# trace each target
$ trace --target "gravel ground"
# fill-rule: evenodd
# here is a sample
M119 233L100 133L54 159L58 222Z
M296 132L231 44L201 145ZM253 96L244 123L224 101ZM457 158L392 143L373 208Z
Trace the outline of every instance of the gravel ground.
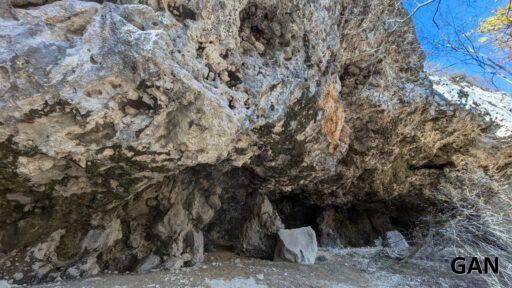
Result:
M216 252L208 253L203 265L171 271L154 271L144 274L106 274L91 278L33 286L41 288L73 288L106 287L117 288L142 287L149 288L172 287L251 288L280 287L327 287L338 288L361 287L483 287L475 278L455 277L452 273L445 272L428 263L398 261L382 256L378 249L372 248L359 248L357 249L329 250L321 250L316 264L307 266L290 263L266 261L258 259L241 257L229 252ZM3 286L10 287L5 282Z

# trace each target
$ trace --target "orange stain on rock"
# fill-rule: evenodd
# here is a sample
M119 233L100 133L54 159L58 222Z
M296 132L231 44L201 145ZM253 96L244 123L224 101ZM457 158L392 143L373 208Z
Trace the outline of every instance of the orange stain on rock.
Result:
M337 90L335 86L331 84L327 88L324 94L320 100L320 105L324 110L325 113L322 122L322 130L325 135L330 143L329 150L332 154L336 151L340 145L341 139L343 135L343 140L348 142L348 129L344 124L344 118L345 116L344 107L340 99L339 99Z

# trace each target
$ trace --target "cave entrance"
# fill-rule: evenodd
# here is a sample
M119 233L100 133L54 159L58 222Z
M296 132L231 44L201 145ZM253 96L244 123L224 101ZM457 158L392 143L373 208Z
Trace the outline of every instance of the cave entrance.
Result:
M309 203L299 195L291 195L272 200L272 202L287 229L291 229L310 226L316 233L319 246L335 248L348 247L369 247L377 245L379 239L383 239L387 231L398 231L411 243L415 243L414 233L428 214L432 212L433 205L418 205L402 199L393 203L369 202L357 203L347 207L333 206L323 206Z
M322 207L315 204L310 204L298 194L295 194L282 197L272 201L273 205L280 217L287 230L309 226L318 233L318 218L322 211Z
M349 206L321 205L315 203L304 195L311 195L298 190L286 195L275 193L273 197L264 195L259 192L265 180L260 178L249 169L239 168L227 172L223 177L230 178L219 182L229 184L223 187L220 196L222 205L216 212L209 224L205 228L205 252L227 251L244 254L243 244L247 244L243 237L245 226L252 221L262 227L256 227L253 234L267 249L272 242L271 235L275 235L276 226L270 222L282 222L284 229L292 229L309 226L316 232L318 246L335 248L348 247L362 247L375 246L379 239L383 239L387 231L399 231L410 243L414 243L413 234L421 219L430 213L435 205L427 200L416 197L399 197L389 201L360 201ZM257 207L258 197L264 197L270 202L272 207L263 209ZM258 257L258 253L253 253L252 257ZM272 217L262 216L271 213ZM267 259L270 254L267 250Z
M316 229L318 241L321 247L330 247L334 248L343 247L369 247L374 246L384 238L386 232L393 231L397 231L401 233L409 243L415 243L414 234L421 222L431 211L431 209L414 205L408 205L401 202L395 203L360 203L347 207L327 207L321 209L318 218L318 225Z

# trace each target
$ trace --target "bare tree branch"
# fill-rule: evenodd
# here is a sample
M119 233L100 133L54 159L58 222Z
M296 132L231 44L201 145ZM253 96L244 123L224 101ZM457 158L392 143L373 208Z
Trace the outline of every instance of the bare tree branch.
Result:
M406 18L402 19L391 19L387 21L389 22L404 22L406 21L415 15L419 10L436 1L438 0L429 0L425 2L420 4L414 9L409 14ZM440 0L438 1L441 2Z

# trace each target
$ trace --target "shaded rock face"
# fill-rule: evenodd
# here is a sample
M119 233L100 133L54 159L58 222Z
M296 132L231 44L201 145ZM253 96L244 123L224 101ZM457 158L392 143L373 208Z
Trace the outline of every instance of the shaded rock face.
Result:
M252 213L252 217L244 224L240 241L241 249L244 254L260 258L271 259L273 254L276 243L276 235L279 230L284 228L284 227L278 214L273 208L269 200L264 196L258 196L254 203L254 209Z
M5 279L22 272L24 277L15 281L25 283L92 275L104 271L143 271L160 265L169 269L201 262L203 250L223 246L257 257L268 258L278 229L311 226L319 232L320 244L364 245L397 226L403 228L431 205L430 196L440 184L460 186L475 171L492 171L495 164L482 154L482 121L434 103L430 84L422 70L422 55L410 24L390 20L406 17L397 0L247 1L69 1L3 0L0 4L0 274ZM493 182L492 176L481 172L481 177ZM365 211L350 218L351 211ZM374 223L389 225L389 229Z

